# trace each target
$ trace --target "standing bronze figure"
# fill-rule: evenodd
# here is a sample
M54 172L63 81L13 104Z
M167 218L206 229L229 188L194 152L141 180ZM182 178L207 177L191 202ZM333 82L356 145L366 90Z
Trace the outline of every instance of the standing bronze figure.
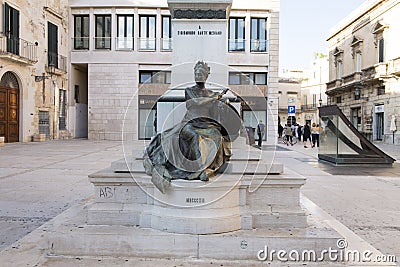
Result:
M171 180L176 179L197 180L208 181L210 177L218 171L231 156L230 143L239 130L240 126L238 126L233 130L233 135L230 127L224 127L224 124L233 125L233 120L237 125L241 122L237 113L233 111L233 107L223 102L222 97L229 89L225 89L222 93L215 93L205 88L205 83L211 70L206 63L199 61L194 68L195 79L196 85L185 89L185 101L187 111L182 121L174 127L156 135L146 149L144 159L144 166L147 174L152 176L152 182L162 193L166 192ZM232 121L226 120L232 116ZM226 122L221 121L222 116Z

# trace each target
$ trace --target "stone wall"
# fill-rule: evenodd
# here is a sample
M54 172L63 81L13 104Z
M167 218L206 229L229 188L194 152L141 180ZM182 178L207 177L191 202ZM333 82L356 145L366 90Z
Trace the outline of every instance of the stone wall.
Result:
M88 118L88 138L94 140L122 140L122 133L124 118L127 108L132 97L137 94L138 74L138 64L89 64L88 69L88 86L90 89L88 93L88 107L89 111ZM135 112L134 114L129 114L132 122L137 124L138 109L137 106L137 97L132 102L130 113ZM133 138L137 138L137 129L133 133Z

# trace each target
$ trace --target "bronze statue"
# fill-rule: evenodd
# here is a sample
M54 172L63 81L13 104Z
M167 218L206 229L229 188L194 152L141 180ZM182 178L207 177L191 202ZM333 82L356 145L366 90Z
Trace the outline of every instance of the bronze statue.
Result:
M205 83L211 70L206 63L199 61L194 68L194 72L196 85L185 89L185 101L187 111L181 123L161 133L157 134L146 149L143 163L147 174L152 176L152 182L162 193L166 192L171 180L176 179L197 180L208 181L229 159L231 155L230 143L238 134L239 127L232 128L223 125L237 125L240 118L231 105L222 101L222 96L226 93L228 89L223 90L221 93L215 93L205 88ZM221 116L225 118L225 122L221 122ZM231 116L232 120L226 121Z

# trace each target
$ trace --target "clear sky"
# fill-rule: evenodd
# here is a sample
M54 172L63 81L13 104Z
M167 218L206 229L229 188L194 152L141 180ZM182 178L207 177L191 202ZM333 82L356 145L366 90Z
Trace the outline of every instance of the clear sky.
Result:
M328 48L326 40L331 28L344 18L352 11L362 4L366 0L281 0L280 21L280 70L285 69L298 69L309 68L312 60L314 52L319 52L326 53Z

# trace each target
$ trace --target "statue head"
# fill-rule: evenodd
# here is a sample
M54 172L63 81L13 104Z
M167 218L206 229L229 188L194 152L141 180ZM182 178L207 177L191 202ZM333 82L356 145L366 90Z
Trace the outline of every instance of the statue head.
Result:
M195 66L194 69L194 77L196 82L205 82L207 79L210 72L210 68L207 63L206 63L202 61L198 61Z

